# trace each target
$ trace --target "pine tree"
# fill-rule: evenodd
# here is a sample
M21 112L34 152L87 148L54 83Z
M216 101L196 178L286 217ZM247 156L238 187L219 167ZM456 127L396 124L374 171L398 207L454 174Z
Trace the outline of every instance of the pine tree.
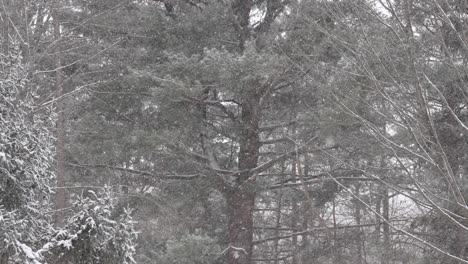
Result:
M52 168L54 152L52 131L54 115L50 111L38 110L34 107L35 92L31 89L25 77L18 45L14 41L8 55L0 54L0 222L0 264L18 263L39 264L46 260L58 263L64 259L70 260L74 263L134 263L136 233L130 210L116 211L117 200L107 188L100 194L90 193L90 198L79 197L74 205L75 213L69 220L67 225L61 228L54 227L52 219L53 213L51 195L55 186Z
M21 57L17 42L14 42L11 46L9 55L0 54L0 170L0 241L1 263L36 263L41 257L39 253L35 253L42 239L50 231L50 196L54 178L51 171L53 150L53 137L49 130L53 124L53 116L48 112L34 112L34 105L35 92L31 89L25 77L25 72L22 67Z

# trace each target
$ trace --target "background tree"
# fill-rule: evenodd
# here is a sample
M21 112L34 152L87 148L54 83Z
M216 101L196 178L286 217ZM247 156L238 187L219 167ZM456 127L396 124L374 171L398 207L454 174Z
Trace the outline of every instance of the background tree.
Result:
M63 252L59 245L80 231L92 245L108 245L88 252L104 258L110 247L106 237L123 229L102 224L103 229L80 222L89 217L99 222L115 221L128 205L137 208L131 213L142 233L135 259L139 263L165 262L238 263L376 263L465 262L465 126L465 4L460 1L419 0L391 1L123 1L76 1L66 1L59 9L52 7L52 2L4 1L10 8L2 10L3 32L20 39L24 65L32 87L37 87L34 112L63 103L65 151L65 186L68 205L77 197L80 207L64 210L67 234L53 233L56 245L49 256L77 262L93 261L76 253L81 246ZM59 67L61 71L63 95L57 96L57 89L49 88ZM106 212L89 209L107 199ZM54 38L53 21L60 22L60 37ZM93 197L107 185L107 193ZM61 68L56 65L56 57L61 57ZM127 239L134 241L128 228Z
M39 104L47 90L27 79L34 76L31 72L33 61L22 57L31 43L14 24L18 21L28 21L27 11L29 7L25 1L20 5L11 5L7 2L2 4L4 9L12 12L2 18L8 21L8 33L5 38L8 45L5 54L0 54L1 63L0 86L1 96L0 107L2 131L0 137L1 175L1 201L0 205L1 219L1 263L40 263L45 259L54 262L64 255L76 257L83 252L83 244L89 251L88 258L99 259L99 263L133 263L135 232L133 228L134 223L127 211L121 212L113 210L117 201L109 195L103 198L99 195L95 195L95 200L85 199L74 208L76 216L69 221L76 223L63 228L54 225L52 219L57 210L53 210L51 194L62 186L57 188L52 167L54 152L52 131L54 115L50 103ZM85 243L84 230L73 230L82 227L89 231L88 237L99 240L99 243L91 244ZM13 12L18 6L23 7L23 12ZM90 263L89 260L79 260L74 263ZM90 215L89 210L96 211L97 216ZM85 221L87 225L82 225L81 221ZM9 29L14 29L13 35Z

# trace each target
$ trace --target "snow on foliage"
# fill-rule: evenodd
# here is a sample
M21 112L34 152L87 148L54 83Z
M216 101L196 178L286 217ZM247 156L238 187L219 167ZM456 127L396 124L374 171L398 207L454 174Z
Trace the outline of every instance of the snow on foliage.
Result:
M77 198L73 206L78 209L75 214L69 218L64 230L57 232L52 241L56 245L52 251L58 258L61 262L82 263L119 263L126 264L135 263L133 256L135 252L135 242L137 234L134 228L135 223L132 219L130 209L124 209L120 214L116 214L116 210L117 200L109 188L103 188L105 189L97 194L90 190L84 197L84 195Z
M28 89L24 71L21 64L21 56L17 45L12 45L11 51L8 56L0 54L0 207L0 255L3 259L7 259L9 263L40 263L41 256L32 250L39 245L41 238L50 230L50 220L47 214L49 207L50 187L53 180L53 174L51 170L53 159L53 137L47 128L53 126L52 114L48 113L33 113L33 104L34 93Z
M0 54L0 263L17 264L34 264L57 263L90 264L94 263L107 264L127 264L134 263L135 244L136 234L130 210L124 209L123 212L116 213L117 198L111 195L110 189L106 188L97 194L91 191L87 197L78 197L74 203L74 214L69 219L66 226L56 231L52 221L53 212L51 196L54 179L53 167L54 155L54 139L49 129L54 126L52 111L33 111L35 95L28 87L21 61L21 56L17 45L13 44L9 56Z

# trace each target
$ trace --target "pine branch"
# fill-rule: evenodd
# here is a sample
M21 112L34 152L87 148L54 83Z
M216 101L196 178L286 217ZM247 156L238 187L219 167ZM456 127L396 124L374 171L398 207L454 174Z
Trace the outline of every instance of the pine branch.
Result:
M204 176L205 175L195 174L182 175L178 174L155 174L151 172L132 169L121 167L102 164L81 164L67 163L68 166L83 168L105 168L113 170L121 171L139 175L148 176L160 179L169 180L191 180L196 179Z

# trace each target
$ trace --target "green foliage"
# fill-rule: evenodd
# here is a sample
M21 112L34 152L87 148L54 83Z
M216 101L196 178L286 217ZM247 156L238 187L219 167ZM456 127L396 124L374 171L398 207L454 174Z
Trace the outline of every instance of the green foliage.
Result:
M11 53L7 55L0 54L0 256L10 259L11 263L36 263L34 259L41 256L32 254L32 248L37 248L41 237L47 234L50 227L50 219L47 213L50 209L50 188L53 182L53 174L51 170L53 159L53 136L48 130L53 124L51 113L33 112L34 98L34 92L29 88L21 62L22 58L17 45L13 42Z
M51 198L54 175L52 169L54 151L53 136L49 129L53 126L53 114L34 109L35 95L25 78L18 46L14 43L11 53L7 56L0 54L0 252L0 263L14 263L39 264L45 259L65 259L72 260L74 264L83 263L120 263L125 264L134 263L135 244L136 234L130 210L126 210L121 214L113 216L117 200L107 189L101 194L97 195L92 192L89 198L79 197L75 204L76 214L69 219L68 225L56 233L51 220L53 202Z
M53 125L51 113L38 113L33 111L34 100L34 93L29 89L21 63L21 56L16 48L8 57L1 55L0 60L0 77L0 98L0 164L2 177L0 181L0 189L2 194L0 204L8 210L22 209L30 202L36 201L39 197L50 194L49 188L53 175L49 169L52 163L53 143L52 134L47 130Z
M415 178L437 199L445 199L445 179L431 166L442 168L432 153L442 151L432 148L435 138L425 130L435 127L442 148L459 178L466 178L465 131L449 120L440 95L424 78L425 73L450 101L462 122L466 122L464 66L453 63L459 59L444 53L462 53L456 30L464 34L462 25L453 19L455 30L446 23L456 17L461 7L443 7L451 18L447 20L430 1L394 1L395 14L373 5L383 1L236 1L240 3L251 2L251 24L246 27L252 37L241 52L233 1L155 1L134 1L128 2L77 0L71 1L60 19L67 35L61 45L68 52L63 58L67 89L84 84L86 88L69 97L67 113L74 118L67 121L68 161L84 164L68 170L72 183L85 185L121 184L130 195L125 198L139 207L135 215L144 230L140 240L144 246L137 259L149 263L208 263L219 260L220 244L227 244L226 226L227 210L221 189L212 181L236 171L242 127L240 118L250 96L262 88L268 88L262 99L259 117L260 131L259 163L270 162L283 153L301 147L301 151L252 178L258 188L255 204L255 238L281 236L316 227L319 222L304 206L307 192L329 226L332 199L342 200L335 209L349 208L347 212L338 212L338 225L360 223L368 226L362 229L339 227L331 250L320 230L300 239L281 239L256 246L256 257L268 259L302 251L305 257L329 263L341 257L354 264L360 239L370 262L381 262L382 241L381 220L368 209L383 210L378 177L395 188L390 200L399 200L400 193L426 201L414 187ZM62 232L54 233L50 251L65 260L86 263L131 261L125 254L133 254L134 233L128 211L120 218L114 215L115 201L107 195L89 195L76 201L76 212ZM13 224L26 231L31 221L11 210L21 207L24 212L36 201L36 191L30 192L35 181L17 172L38 167L22 165L12 157L22 157L24 150L2 151L9 177L0 178L4 205L0 210L6 227ZM442 227L428 225L421 233L443 238L431 241L445 250L459 254L463 248L454 246L467 242L454 236L459 230L437 218ZM336 176L345 187L356 181L376 181L357 194L370 208L359 207L334 181L328 181L327 171ZM259 34L260 16L275 4L288 4L267 31ZM3 231L11 245L24 253L37 246L26 242L15 245L16 232ZM202 175L195 181L184 182L164 179L167 175ZM427 107L435 124L424 124L420 107ZM204 158L210 154L224 172L214 171ZM419 83L429 104L420 106L417 97ZM2 117L9 120L22 111L2 111ZM402 247L396 254L414 260L404 254L417 249ZM220 190L219 199L209 199L213 188ZM289 186L273 191L268 188L276 182L276 188L283 182ZM7 132L0 139L7 146L12 134ZM27 146L30 140L26 137L15 146ZM407 12L405 2L413 2L413 12ZM401 246L398 238L392 235L392 246ZM31 121L24 115L17 117L19 123ZM15 125L18 134L28 126ZM44 56L46 60L53 66L53 56ZM302 173L307 183L302 186L299 177ZM16 98L26 98L28 93L20 92ZM145 173L131 173L130 169L141 170ZM442 52L444 43L452 47ZM210 236L188 235L199 232ZM5 188L12 182L16 188ZM172 4L169 12L165 2ZM398 165L395 156L403 160Z
M97 194L92 191L88 192L87 197L82 196L78 197L74 204L77 211L73 216L69 218L67 225L55 235L51 241L54 247L51 251L53 254L52 259L57 259L54 261L70 261L75 264L100 263L112 264L115 263L128 264L135 263L133 256L135 253L135 241L137 234L134 227L135 223L132 219L131 210L125 209L121 215L114 215L117 198L112 195L111 191L106 187L103 191Z

